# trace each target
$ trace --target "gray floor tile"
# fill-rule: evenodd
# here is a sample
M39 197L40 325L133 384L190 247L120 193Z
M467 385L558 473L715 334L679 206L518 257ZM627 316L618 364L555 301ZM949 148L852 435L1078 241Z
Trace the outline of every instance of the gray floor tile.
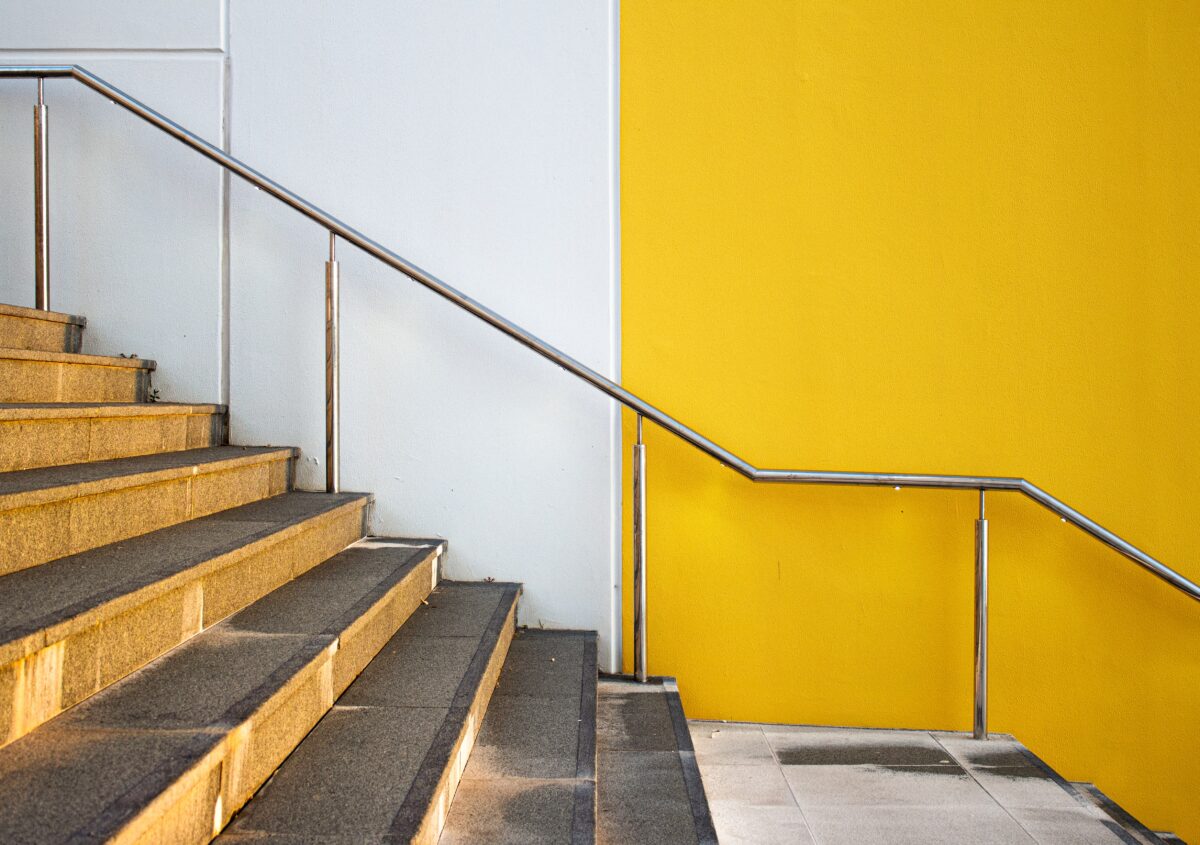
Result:
M927 807L829 806L804 810L805 818L815 838L824 845L948 845L1033 845L1034 840L998 806L991 804L971 807Z
M783 766L783 772L800 806L806 813L810 807L932 806L951 807L995 806L995 802L982 787L958 768L930 766L920 770L895 770L870 766L817 766Z
M719 796L722 800L736 802L748 807L767 806L796 807L796 802L783 772L779 766L774 764L746 765L735 765L717 764L701 761L702 775L706 791L713 796Z
M765 735L782 765L861 765L865 764L907 766L947 765L955 762L947 750L927 733L917 732L855 730L818 730L796 731L764 730Z
M1008 810L1019 824L1041 845L1123 845L1128 840L1122 836L1118 825L1106 817L1092 815L1079 809L1068 810L1017 808Z
M739 765L775 764L775 757L760 727L756 725L725 724L717 722L700 722L692 721L689 727L697 758L702 764Z
M811 834L799 809L794 806L750 806L734 801L709 801L720 842L724 845L815 845L816 841Z

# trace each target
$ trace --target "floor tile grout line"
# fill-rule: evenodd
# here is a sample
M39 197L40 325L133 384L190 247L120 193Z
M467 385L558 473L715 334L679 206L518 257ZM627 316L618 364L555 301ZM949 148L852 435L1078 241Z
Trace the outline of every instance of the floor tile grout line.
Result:
M967 760L961 759L948 748L941 741L933 732L928 732L929 737L953 760L957 761L962 769L971 779L1018 827L1032 842L1042 845L1042 841L1026 828L1024 824L1010 812L1008 808L976 777L972 767ZM984 742L988 740L978 740Z
M782 763L778 758L776 750L768 737L764 728L760 726L759 730L761 732L778 770L792 798L794 805L799 813L805 829L814 845L822 845L815 831L809 822L806 814L787 776Z

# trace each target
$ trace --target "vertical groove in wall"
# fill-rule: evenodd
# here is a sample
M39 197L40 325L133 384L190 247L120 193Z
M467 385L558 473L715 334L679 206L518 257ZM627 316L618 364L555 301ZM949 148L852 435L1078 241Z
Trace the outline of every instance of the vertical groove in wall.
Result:
M620 196L620 0L612 0L610 24L610 120L609 161L611 185L610 198L610 323L613 328L609 367L611 377L620 384L622 355L621 332L621 259ZM610 411L612 492L610 515L613 537L611 564L613 604L609 619L608 671L620 672L623 649L623 517L623 452L622 431L623 411L620 405L612 401Z
M229 405L231 393L230 382L230 279L231 269L230 246L231 175L229 171L221 168L220 281L219 306L219 391L221 404ZM231 117L232 67L230 45L230 0L224 0L222 7L222 32L223 48L221 117L222 135L222 149L231 155Z

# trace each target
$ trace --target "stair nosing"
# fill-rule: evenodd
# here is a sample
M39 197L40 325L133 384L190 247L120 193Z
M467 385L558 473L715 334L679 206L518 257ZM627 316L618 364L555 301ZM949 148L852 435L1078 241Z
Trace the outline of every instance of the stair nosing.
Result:
M61 312L49 311L39 309L0 303L0 316L5 316L23 319L42 320L42 321L77 325L81 327L86 327L86 317Z
M136 369L151 371L157 368L156 361L149 359L75 353L34 350L6 347L0 347L0 359L21 360L45 363L55 363L105 367Z
M11 422L65 419L99 419L141 416L211 415L228 413L228 406L220 404L202 403L148 402L112 402L108 403L0 403L0 422Z
M199 476L220 470L297 458L300 450L295 447L253 447L260 450L249 454L238 454L196 462L188 462L175 467L119 473L98 478L7 493L0 492L0 512L127 489L132 489L163 481ZM166 452L151 456L138 456L65 466L84 466L107 463L131 462L161 455L180 454L199 450L181 450L177 452ZM60 466L0 473L0 480L13 474L38 472L42 470L61 470L66 467ZM237 450L243 448L235 446L204 447L204 448Z
M233 545L202 552L180 563L178 571L149 583L104 599L66 618L53 622L30 622L37 627L0 640L0 667L20 660L73 634L105 621L189 582L200 579L222 568L221 561L234 552L252 553L270 545L284 542L296 534L335 519L346 511L365 506L370 498L367 494L348 494L356 497L282 525L276 524L240 539ZM105 548L94 549L39 565L49 566ZM9 575L0 576L0 586ZM172 526L159 531L170 531Z
M143 836L181 804L196 781L236 760L258 722L289 702L291 696L310 682L333 683L331 699L324 690L316 723L331 709L339 693L336 680L338 655L346 651L341 640L364 620L395 599L427 563L433 565L436 579L436 558L444 549L444 542L426 546L422 555L407 560L364 591L360 599L320 633L300 629L279 634L239 630L234 622L238 613L192 637L182 648L195 647L202 638L282 636L297 639L297 650L262 676L259 683L228 704L227 709L203 723L160 726L138 724L137 719L127 724L108 724L104 720L61 723L52 728L58 735L99 737L119 731L143 736L167 732L193 736L198 754L180 761L181 767L157 778L144 777L91 811L90 818L71 819L70 839L102 837L106 841L125 841ZM222 772L216 798L217 818L211 819L214 833L224 826L242 804L247 803L270 776L248 775L237 765L228 779ZM153 671L154 664L180 652L176 650L156 659L99 694L117 695L117 686L128 683L140 672ZM294 749L304 738L287 739L284 748ZM36 732L18 741L36 741ZM400 620L384 643L403 625ZM364 661L364 667L375 656L377 649ZM248 612L258 601L238 612ZM338 559L336 554L324 566Z

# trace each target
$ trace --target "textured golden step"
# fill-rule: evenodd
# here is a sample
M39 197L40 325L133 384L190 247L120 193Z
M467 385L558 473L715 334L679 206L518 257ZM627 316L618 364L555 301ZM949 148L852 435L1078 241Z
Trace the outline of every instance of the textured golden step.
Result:
M342 550L365 534L369 496L362 494L291 493L232 509L0 577L0 746L21 737L42 723Z
M5 574L206 515L283 493L291 486L292 465L298 450L287 448L253 448L223 446L106 461L19 471L0 474L0 574Z
M209 404L136 403L19 403L0 405L0 472L96 461L221 445L226 441L225 406Z
M143 402L151 399L150 374L157 366L153 360L7 348L0 347L0 402L18 403L73 402Z
M293 750L432 589L442 544L369 540L358 543L92 697L0 751L0 842L78 842L203 843L211 839Z
M16 306L0 304L0 347L72 353L81 352L82 332L87 322L83 317Z
M338 700L335 707L312 731L221 836L221 843L344 841L436 844L487 711L514 635L516 607L521 588L516 584L442 582ZM538 725L556 736L561 725L545 719ZM577 731L577 713L566 726L574 736Z

